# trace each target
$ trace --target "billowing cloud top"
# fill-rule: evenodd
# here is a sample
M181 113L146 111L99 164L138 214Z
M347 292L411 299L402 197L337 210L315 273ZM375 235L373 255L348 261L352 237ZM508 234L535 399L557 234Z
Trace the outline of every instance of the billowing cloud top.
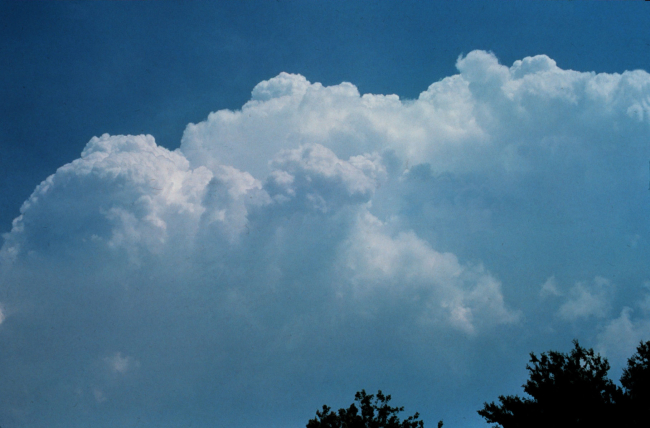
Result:
M212 112L204 122L188 125L178 151L157 146L152 136L104 136L92 138L80 156L41 183L24 205L1 249L0 330L2 393L0 412L15 424L40 426L48 418L63 418L68 426L105 426L146 413L151 425L190 419L232 421L252 396L262 409L298 403L297 423L325 398L316 391L389 385L408 390L399 380L407 368L377 375L385 366L406 365L422 376L414 390L422 392L434 378L447 385L478 375L479 350L493 356L506 351L494 341L520 347L522 335L552 336L569 325L593 339L603 351L625 336L625 347L650 334L647 305L634 305L645 295L647 239L648 138L650 134L650 75L642 70L610 75L563 70L545 55L526 58L507 68L490 53L475 50L457 61L459 74L434 83L415 100L401 100L395 95L362 94L350 83L326 87L287 72L257 85L242 110ZM270 411L248 412L247 423L260 427Z

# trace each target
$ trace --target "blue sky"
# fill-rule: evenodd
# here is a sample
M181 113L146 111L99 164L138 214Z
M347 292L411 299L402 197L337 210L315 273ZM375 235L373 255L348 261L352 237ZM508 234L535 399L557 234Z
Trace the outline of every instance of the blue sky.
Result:
M521 390L529 351L569 350L573 338L609 357L614 379L639 340L650 340L649 204L650 116L650 16L646 2L259 2L1 2L0 48L4 54L0 124L0 230L3 234L0 262L0 424L10 426L203 426L302 427L321 405L348 406L357 390L384 390L409 412L419 411L428 425L487 427L476 414L483 402Z

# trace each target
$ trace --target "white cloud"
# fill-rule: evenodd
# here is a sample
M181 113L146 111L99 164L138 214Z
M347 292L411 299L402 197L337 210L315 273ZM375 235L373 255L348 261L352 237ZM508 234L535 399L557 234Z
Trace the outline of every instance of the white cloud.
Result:
M161 251L168 245L180 245L184 235L196 233L197 220L205 210L202 203L206 186L214 174L204 168L190 170L187 160L178 152L171 152L156 145L152 136L104 136L92 139L77 160L62 167L38 186L21 208L21 216L14 221L12 232L6 236L2 251L3 255L15 257L20 251L42 253L58 249L75 253L89 241L102 242L108 249L125 249L135 261L142 251L154 253ZM167 223L182 218L171 229Z
M284 74L261 83L253 91L253 99L239 111L219 111L210 115L206 121L188 127L183 137L181 149L193 165L229 164L257 175L267 175L266 160L281 150L296 148L303 143L318 143L345 157L367 152L392 150L409 163L431 163L435 172L488 171L496 167L514 171L526 170L560 152L580 155L585 144L597 149L590 137L601 130L607 121L616 120L630 108L646 100L650 80L644 71L636 71L613 75L577 72L558 68L553 60L543 55L516 61L511 68L500 64L492 54L476 50L458 60L460 74L433 84L414 101L402 102L398 97L366 94L361 96L355 87L348 83L328 87L310 83L303 76ZM570 146L559 147L549 141L559 137L566 139ZM254 151L259 156L247 156Z
M592 283L578 282L568 291L567 299L565 303L559 308L558 315L565 320L573 321L582 318L590 317L603 318L608 314L611 304L610 302L613 295L615 286L607 279L600 277L595 277Z
M117 352L109 357L105 357L105 362L111 371L115 373L124 374L131 370L140 366L140 362L129 356L123 356L121 352Z
M632 319L633 310L626 306L621 312L619 317L610 321L598 336L598 349L605 355L619 365L634 354L636 348L640 342L649 340L650 336L650 320L646 319Z
M650 295L648 282L646 281L643 286L644 290L643 297L635 302L635 306L641 310L635 313L635 310L627 306L622 309L619 316L616 318L609 320L598 335L598 346L602 353L608 356L617 366L622 366L625 362L635 351L640 342L650 340L650 320L648 316L650 309Z
M204 210L201 219L201 224L198 230L202 232L206 230L218 231L217 233L227 238L230 242L234 242L245 229L248 222L247 218L249 207L263 206L271 202L267 193L262 190L262 183L247 173L228 166L220 166L215 168L214 175L203 191L205 195L202 202Z
M285 72L256 86L242 110L212 112L205 121L187 126L180 149L171 152L157 145L151 136L103 136L91 139L80 158L64 166L40 184L23 206L0 251L0 300L12 310L12 323L3 323L0 341L21 337L21 341L0 357L0 376L26 386L23 401L28 408L36 390L64 404L68 390L94 391L86 395L117 409L143 408L152 413L171 396L186 404L193 400L243 404L259 398L262 407L295 391L315 391L326 381L355 389L371 382L399 385L403 373L386 367L417 367L423 385L439 381L454 386L458 377L485 374L485 363L526 349L511 349L527 328L547 324L554 310L538 304L541 296L560 296L555 321L605 320L601 343L611 349L618 337L627 344L647 330L625 310L617 320L606 320L618 300L631 307L623 281L617 290L607 278L627 278L645 270L646 241L634 238L634 253L625 253L630 238L647 235L646 199L649 76L643 71L609 74L563 70L547 56L528 57L507 68L488 52L474 51L456 62L460 73L434 83L415 100L401 100L395 95L360 94L350 82L328 87ZM596 278L561 291L551 271L559 278ZM295 399L311 405L315 392ZM10 394L6 381L0 392Z
M477 328L502 323L513 323L520 316L506 308L501 291L501 284L480 266L463 266L453 254L435 252L429 244L419 238L411 231L399 232L394 236L389 235L386 226L369 213L361 213L356 229L344 244L340 262L344 267L344 276L350 276L353 296L362 303L375 300L380 294L387 304L403 308L425 323L441 321L468 333L474 333Z
M644 295L642 300L638 302L638 305L641 310L647 313L650 313L650 281L645 280L643 284L643 288L647 291L644 294Z
M550 276L541 287L540 294L541 297L554 296L560 296L562 293L558 289L557 282L554 276Z
M320 145L305 145L293 150L285 150L280 152L271 163L274 168L268 179L265 187L271 194L277 202L281 203L289 199L306 199L310 203L324 212L328 211L327 204L335 203L340 204L358 203L368 201L378 185L378 180L385 175L385 169L378 155L365 155L353 156L347 161L342 161L330 150Z

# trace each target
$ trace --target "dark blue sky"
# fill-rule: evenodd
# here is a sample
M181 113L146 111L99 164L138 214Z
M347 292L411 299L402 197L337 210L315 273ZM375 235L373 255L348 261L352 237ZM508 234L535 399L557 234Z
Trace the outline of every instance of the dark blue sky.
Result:
M176 148L186 124L203 120L211 110L238 108L247 100L254 85L285 70L327 85L353 81L361 93L394 93L403 98L415 98L433 82L455 73L456 57L477 48L494 52L503 64L541 53L551 56L561 68L610 72L650 68L650 16L646 2L591 2L573 1L541 2L458 1L444 2L402 1L353 2L345 1L150 2L34 2L1 2L0 51L5 59L0 69L2 108L0 119L0 230L4 232L35 185L62 165L76 158L92 135L151 133L163 147Z

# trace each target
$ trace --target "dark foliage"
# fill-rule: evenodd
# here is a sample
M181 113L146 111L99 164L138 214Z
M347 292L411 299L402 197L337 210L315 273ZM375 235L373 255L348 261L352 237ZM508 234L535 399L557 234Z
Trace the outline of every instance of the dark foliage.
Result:
M478 413L489 422L499 424L505 428L568 427L579 428L583 427L616 426L615 403L623 393L606 375L610 367L607 361L591 349L582 348L576 340L574 348L569 355L554 351L543 353L538 357L531 352L530 364L526 366L531 378L523 385L525 393L531 398L523 398L516 396L499 397L500 404L486 403Z
M392 407L388 404L391 399L391 395L384 395L380 390L376 395L368 394L363 390L355 394L355 402L347 409L341 408L337 412L333 412L330 407L324 405L321 411L316 411L316 417L308 422L306 428L423 428L423 421L419 420L418 412L402 421L397 415L405 409L402 407ZM438 422L438 428L442 428L442 422Z
M638 345L636 353L628 360L627 368L624 371L620 380L625 392L622 412L625 417L627 427L645 427L650 426L650 341Z
M490 423L495 423L505 428L570 427L574 428L589 427L609 427L616 426L633 427L650 426L650 341L640 344L635 355L631 357L621 379L622 389L616 386L606 375L610 367L607 361L591 349L582 348L576 340L573 350L568 354L553 351L537 356L531 352L531 358L527 368L530 377L523 387L528 397L510 396L499 396L499 403L485 403L483 408L477 412Z

